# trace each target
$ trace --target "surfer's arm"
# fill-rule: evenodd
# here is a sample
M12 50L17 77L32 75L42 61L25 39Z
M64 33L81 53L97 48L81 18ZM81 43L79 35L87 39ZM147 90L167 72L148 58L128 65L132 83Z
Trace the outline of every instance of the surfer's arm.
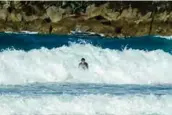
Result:
M80 68L81 64L80 62L78 65L78 68Z
M89 68L88 63L86 63L87 70Z

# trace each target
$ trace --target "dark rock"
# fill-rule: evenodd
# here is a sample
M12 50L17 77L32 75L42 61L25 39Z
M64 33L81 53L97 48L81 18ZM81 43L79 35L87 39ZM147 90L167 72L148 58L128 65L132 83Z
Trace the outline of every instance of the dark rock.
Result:
M121 33L122 27L116 27L115 30L116 33L119 34Z

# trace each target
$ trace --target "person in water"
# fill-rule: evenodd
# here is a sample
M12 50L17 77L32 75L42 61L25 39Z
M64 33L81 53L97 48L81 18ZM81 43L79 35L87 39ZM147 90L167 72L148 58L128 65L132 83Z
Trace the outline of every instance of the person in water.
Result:
M88 63L84 60L86 59L82 58L80 63L79 64L79 68L81 68L85 70L89 68L88 65Z

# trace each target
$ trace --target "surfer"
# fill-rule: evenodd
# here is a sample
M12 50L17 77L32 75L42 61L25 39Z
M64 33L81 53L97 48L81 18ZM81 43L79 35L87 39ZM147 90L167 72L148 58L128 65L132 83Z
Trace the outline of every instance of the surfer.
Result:
M79 68L81 68L85 70L88 69L88 64L85 60L85 58L82 58L80 63L79 64Z

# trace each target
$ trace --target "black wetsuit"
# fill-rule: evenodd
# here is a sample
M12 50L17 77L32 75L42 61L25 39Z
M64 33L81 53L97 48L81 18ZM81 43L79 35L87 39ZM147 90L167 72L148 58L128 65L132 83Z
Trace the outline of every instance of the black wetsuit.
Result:
M81 68L85 70L86 69L88 69L88 63L86 62L81 63L83 62L79 63L79 68Z

